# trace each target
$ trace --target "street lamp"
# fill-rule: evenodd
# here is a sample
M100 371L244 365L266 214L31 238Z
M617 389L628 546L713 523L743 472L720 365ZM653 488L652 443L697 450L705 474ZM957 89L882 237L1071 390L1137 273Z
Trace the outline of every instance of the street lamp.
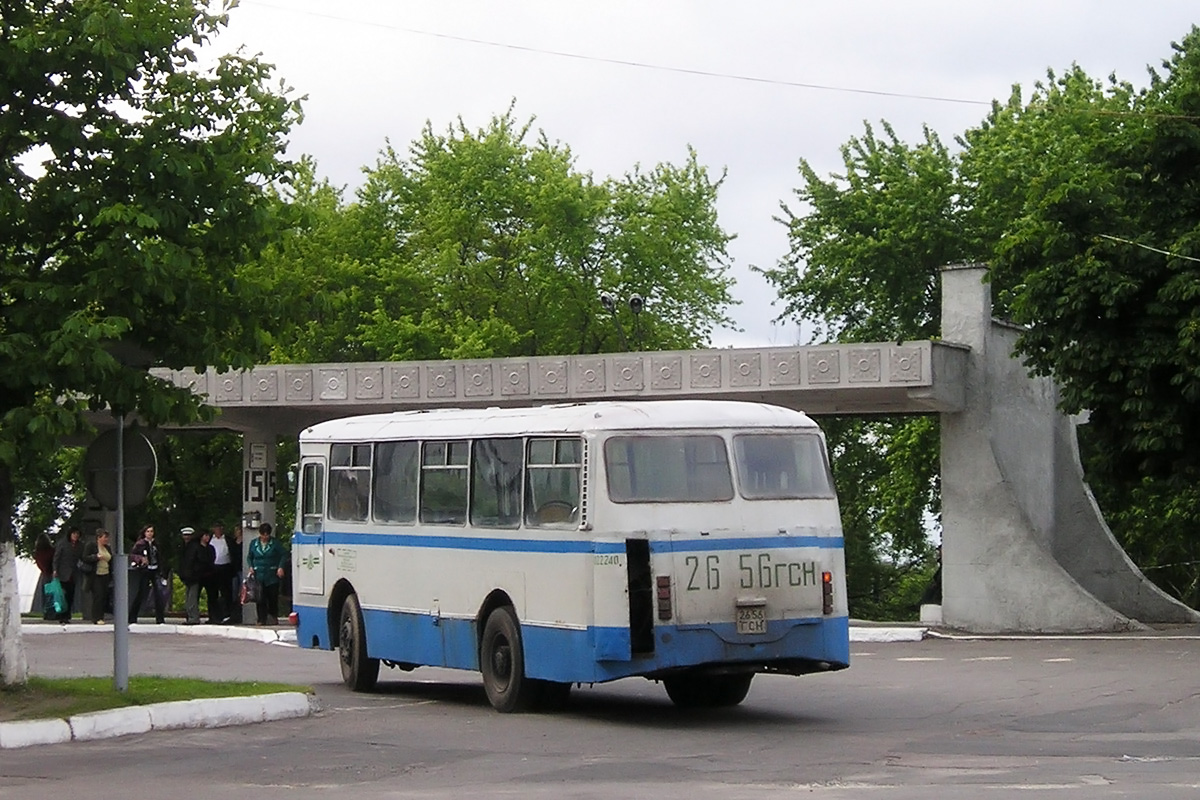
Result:
M625 333L618 314L618 304L617 299L611 292L601 291L599 298L602 307L612 315L622 350L629 351L629 346ZM637 349L642 349L642 331L640 325L640 315L644 308L645 304L644 298L639 294L634 293L628 298L627 303L633 315Z

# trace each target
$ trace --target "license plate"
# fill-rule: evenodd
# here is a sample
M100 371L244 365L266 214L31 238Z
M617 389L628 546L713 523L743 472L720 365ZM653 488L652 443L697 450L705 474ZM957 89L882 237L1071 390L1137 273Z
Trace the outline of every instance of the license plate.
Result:
M736 632L741 635L758 635L767 633L765 605L757 605L753 606L736 606Z

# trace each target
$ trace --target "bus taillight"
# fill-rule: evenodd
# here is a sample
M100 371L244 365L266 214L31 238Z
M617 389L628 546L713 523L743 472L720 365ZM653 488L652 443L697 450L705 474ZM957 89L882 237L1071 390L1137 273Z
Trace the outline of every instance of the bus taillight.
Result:
M822 573L822 583L823 615L830 615L833 611L833 577L831 572L826 571Z
M673 613L671 595L671 579L669 575L658 575L656 579L658 619L663 621L670 620Z

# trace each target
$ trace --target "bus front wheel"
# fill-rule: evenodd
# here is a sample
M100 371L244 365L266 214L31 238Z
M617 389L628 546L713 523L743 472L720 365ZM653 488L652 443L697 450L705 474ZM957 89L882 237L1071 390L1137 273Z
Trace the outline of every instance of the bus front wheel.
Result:
M733 706L740 704L748 694L754 673L741 673L737 674L705 675L681 675L663 679L669 697L675 705L681 708L711 708Z
M356 595L350 594L344 601L340 615L338 651L343 681L351 690L361 692L369 691L375 687L380 669L380 660L367 657L366 638L361 609Z
M480 663L484 686L489 702L498 711L504 713L529 710L536 702L539 688L537 682L525 677L524 657L519 625L513 609L508 606L503 606L492 611L486 619L480 649Z

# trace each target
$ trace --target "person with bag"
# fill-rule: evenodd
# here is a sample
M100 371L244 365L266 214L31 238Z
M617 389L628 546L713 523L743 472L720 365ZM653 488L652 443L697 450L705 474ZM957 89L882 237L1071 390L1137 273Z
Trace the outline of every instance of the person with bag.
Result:
M109 548L109 532L100 527L96 532L94 541L89 542L85 548L82 560L84 580L84 590L89 602L85 619L94 624L104 624L104 614L107 603L109 586L111 578L111 566L112 554Z
M131 591L132 601L128 612L130 625L136 623L141 607L149 592L153 600L156 623L163 624L165 620L165 605L163 596L159 590L160 570L160 552L154 538L156 529L149 525L144 527L130 552L130 572L132 579Z
M65 606L57 618L64 623L69 623L72 617L76 586L76 575L80 572L78 567L83 555L83 547L80 541L82 531L76 526L72 526L65 537L59 541L54 553L52 578L58 581L65 599Z
M258 585L259 589L256 603L257 625L278 624L280 583L285 573L284 566L287 555L282 545L272 537L272 525L264 522L258 528L258 538L250 543L247 561L248 565L247 582L253 579Z

